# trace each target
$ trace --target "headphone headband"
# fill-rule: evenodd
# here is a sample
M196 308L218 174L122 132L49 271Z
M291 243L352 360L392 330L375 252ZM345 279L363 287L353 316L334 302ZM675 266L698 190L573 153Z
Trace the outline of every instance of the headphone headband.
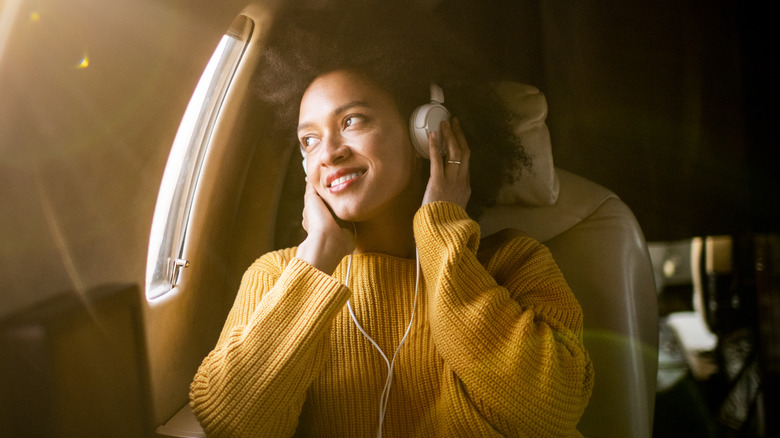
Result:
M430 83L430 90L431 102L436 102L440 104L444 104L444 94L442 88L434 83Z

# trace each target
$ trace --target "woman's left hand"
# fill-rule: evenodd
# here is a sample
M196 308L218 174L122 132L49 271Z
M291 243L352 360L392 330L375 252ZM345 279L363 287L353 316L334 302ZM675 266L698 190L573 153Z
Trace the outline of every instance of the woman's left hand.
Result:
M429 135L430 176L423 199L422 205L437 201L448 201L459 205L465 209L471 194L469 164L470 151L458 119L454 117L452 123L445 121L440 124L440 137L434 132ZM439 142L443 142L444 147L440 149ZM445 156L441 156L440 150L445 151Z

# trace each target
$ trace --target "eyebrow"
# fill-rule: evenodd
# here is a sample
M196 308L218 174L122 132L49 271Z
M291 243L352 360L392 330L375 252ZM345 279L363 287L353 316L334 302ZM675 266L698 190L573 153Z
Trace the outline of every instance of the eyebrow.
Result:
M364 101L355 100L357 101L352 101L338 107L333 110L329 115L334 116L344 112L354 107L363 106L369 105ZM297 130L299 132L314 124L311 122L304 122L298 125Z

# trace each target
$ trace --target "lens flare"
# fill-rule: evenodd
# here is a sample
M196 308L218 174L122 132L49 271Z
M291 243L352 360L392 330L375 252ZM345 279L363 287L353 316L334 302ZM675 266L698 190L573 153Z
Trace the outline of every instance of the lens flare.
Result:
M90 62L89 56L86 54L84 54L84 55L77 65L77 68L82 69L84 69L88 67Z

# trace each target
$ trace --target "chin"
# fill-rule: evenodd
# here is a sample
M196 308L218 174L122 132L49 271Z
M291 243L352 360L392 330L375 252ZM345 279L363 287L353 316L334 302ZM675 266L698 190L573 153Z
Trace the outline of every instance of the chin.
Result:
M336 205L328 203L329 207L331 211L336 218L340 220L347 221L354 221L358 215L354 208L350 206L346 205Z
M347 211L345 212L334 212L335 216L340 220L348 222L362 222L366 218L361 215L351 211Z
M332 208L334 215L340 220L350 222L362 222L370 219L377 215L366 211L352 204L353 205L347 205L342 208Z

